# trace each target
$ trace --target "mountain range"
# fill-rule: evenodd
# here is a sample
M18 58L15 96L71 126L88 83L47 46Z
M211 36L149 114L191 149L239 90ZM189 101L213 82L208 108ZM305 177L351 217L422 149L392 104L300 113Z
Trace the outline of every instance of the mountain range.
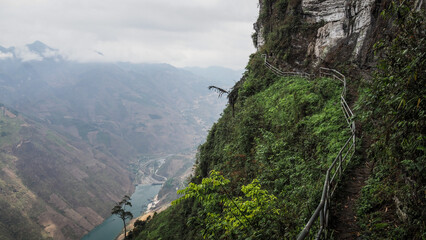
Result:
M218 117L225 104L225 99L218 98L217 94L206 89L210 85L231 86L241 76L242 72L219 67L203 68L194 67L181 69L165 64L103 63L84 63L69 61L55 49L37 41L22 48L5 48L0 46L0 101L2 108L0 127L0 201L1 205L0 235L10 239L29 239L27 235L19 236L24 232L33 232L30 238L78 239L108 216L110 208L120 197L133 191L133 185L142 182L136 176L130 166L148 154L168 154L194 150L203 140L210 126ZM29 229L22 231L22 225Z

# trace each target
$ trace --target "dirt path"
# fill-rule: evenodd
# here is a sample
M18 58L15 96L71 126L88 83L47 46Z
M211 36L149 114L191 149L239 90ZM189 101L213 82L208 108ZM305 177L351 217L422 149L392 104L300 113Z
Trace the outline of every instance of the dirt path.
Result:
M366 161L356 166L352 167L352 169L347 169L341 186L336 193L335 199L336 205L333 205L331 209L331 223L330 228L332 232L333 239L357 239L360 234L360 229L357 224L356 213L356 202L360 196L362 187L365 186L367 180L371 172L371 163Z
M364 136L364 139L360 141L361 145L361 153L359 154L362 158L359 163L347 168L343 176L342 182L338 184L341 186L338 188L331 205L330 214L330 231L333 239L339 240L341 239L345 240L360 239L360 232L361 230L357 223L356 214L356 204L361 194L361 190L365 185L371 173L373 165L368 159L366 151L371 144L371 140L368 136ZM359 80L355 81L349 81L348 86L348 94L347 98L348 104L352 107L358 98L358 88ZM359 136L363 135L362 126L362 122L356 121L357 131L356 135Z

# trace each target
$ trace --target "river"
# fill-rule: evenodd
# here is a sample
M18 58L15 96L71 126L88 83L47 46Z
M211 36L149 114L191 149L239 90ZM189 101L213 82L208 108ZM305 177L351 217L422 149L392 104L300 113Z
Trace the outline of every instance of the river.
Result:
M94 229L82 238L81 240L114 240L119 234L123 228L123 224L122 220L115 215L113 215L106 219L103 223L99 225ZM136 218L146 211L148 205L151 201L158 193L162 185L138 185L135 190L135 191L131 197L131 202L133 206L129 209Z

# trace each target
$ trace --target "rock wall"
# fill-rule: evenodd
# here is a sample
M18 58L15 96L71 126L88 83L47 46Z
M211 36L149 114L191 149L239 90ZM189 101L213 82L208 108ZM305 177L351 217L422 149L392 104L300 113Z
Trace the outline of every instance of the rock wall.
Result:
M321 2L314 0L302 0L302 10L306 17L306 21L318 23L324 21L325 25L318 29L316 41L310 45L313 46L308 53L313 55L317 59L316 64L317 64L326 59L328 53L346 39L352 39L347 44L353 45L353 49L350 54L351 60L355 60L359 58L363 46L367 35L372 26L372 10L375 0L328 0Z
M385 0L300 0L296 1L288 1L289 3L285 14L289 15L297 13L301 19L301 25L307 26L316 24L320 26L315 32L313 37L306 37L310 34L294 34L298 38L303 37L307 47L297 54L310 61L309 68L314 68L324 65L335 65L341 63L350 63L362 68L368 68L370 64L375 60L372 51L373 45L381 35L379 29L381 24L378 20L380 13L389 1ZM257 39L253 39L261 52L263 46L269 38L263 34L264 24L260 19L255 25ZM273 6L271 11L276 11L281 5L282 0L259 0L260 13L266 6L265 2ZM278 16L271 14L269 22L277 22ZM303 66L297 66L293 63L293 68L303 68ZM293 2L293 6L289 4Z

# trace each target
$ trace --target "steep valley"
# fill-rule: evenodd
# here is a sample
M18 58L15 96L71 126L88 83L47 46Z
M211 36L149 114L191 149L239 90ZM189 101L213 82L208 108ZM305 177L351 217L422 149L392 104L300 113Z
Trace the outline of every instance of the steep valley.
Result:
M225 99L218 99L216 94L208 90L207 86L215 83L228 88L241 72L222 68L215 68L216 75L205 74L212 70L199 68L181 69L165 64L97 63L79 63L66 60L59 55L44 57L45 50L56 51L40 42L28 45L28 49L42 57L42 60L24 61L17 57L0 59L0 100L1 104L0 129L0 199L1 206L0 235L6 239L79 239L110 215L110 208L125 195L133 193L135 184L163 183L167 181L161 195L166 203L176 198L175 188L181 186L190 172L194 161L196 147L203 141L210 125L216 120L225 104ZM157 161L152 162L153 166L148 166L152 156L165 156L161 166ZM0 48L2 52L12 53L15 48Z
M258 0L259 15L251 38L256 50L249 58L244 72L215 67L205 68L192 67L176 68L167 64L145 64L96 62L84 63L68 61L55 50L38 41L26 46L29 52L37 56L36 60L20 59L14 48L0 48L0 140L0 239L78 239L109 216L111 206L125 194L131 194L137 184L161 188L153 202L171 206L141 221L133 221L129 239L147 240L170 239L245 239L426 239L426 136L424 131L426 123L426 43L425 18L426 0Z
M8 236L12 239L41 239L49 236L55 239L74 239L78 238L98 224L108 215L111 202L118 201L122 195L127 194L134 189L125 164L117 159L91 147L86 143L69 139L41 125L23 117L9 114L6 107L2 107L1 122L1 145L0 200L2 204L1 235Z

